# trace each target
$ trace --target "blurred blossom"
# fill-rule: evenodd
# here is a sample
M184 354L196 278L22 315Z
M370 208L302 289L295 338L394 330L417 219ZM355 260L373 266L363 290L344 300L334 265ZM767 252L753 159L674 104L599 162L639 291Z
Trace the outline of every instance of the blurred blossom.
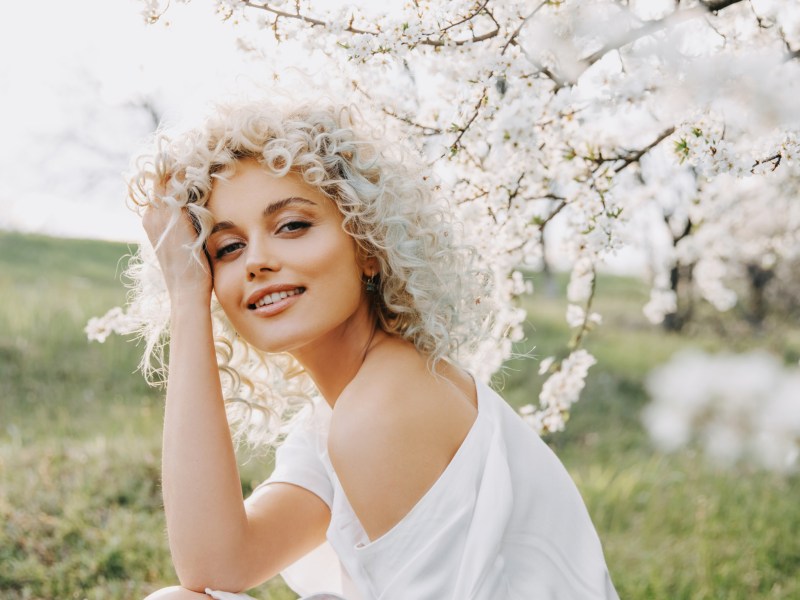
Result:
M569 326L574 328L582 326L585 320L585 312L583 308L574 304L569 304L566 313L566 320Z
M666 364L652 371L647 380L647 388L652 400L643 413L644 423L655 445L665 452L675 451L695 441L703 448L709 458L716 463L731 466L745 459L773 471L788 472L797 470L800 445L800 368L784 367L779 359L761 350L739 355L726 354L712 355L695 350L678 353Z
M643 312L646 317L651 323L656 324L661 323L664 319L666 315L676 312L677 308L677 298L674 291L667 289L652 288L649 301L643 308Z
M562 431L568 418L571 405L578 401L580 394L584 387L589 368L596 363L596 359L584 349L574 351L562 361L555 372L544 382L539 399L539 409L530 404L520 407L519 412L525 422L540 434L549 432ZM540 374L550 369L553 364L553 358L548 358L543 361L540 367Z
M542 360L539 367L538 373L541 375L545 374L550 368L553 364L555 360L555 357L551 356Z
M591 295L595 277L594 266L591 260L587 257L581 257L576 263L573 268L567 290L567 297L570 303L579 303L587 301Z
M89 340L103 343L111 333L122 334L132 333L131 320L121 307L114 307L101 317L94 317L89 320L84 330Z

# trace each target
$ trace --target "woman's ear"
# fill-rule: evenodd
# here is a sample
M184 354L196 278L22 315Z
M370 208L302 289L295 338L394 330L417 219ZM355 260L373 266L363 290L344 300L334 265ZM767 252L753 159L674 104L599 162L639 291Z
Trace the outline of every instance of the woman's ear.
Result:
M363 258L361 262L362 264L362 272L364 276L368 278L376 275L380 272L379 268L379 264L377 258L373 256L368 256L370 257Z

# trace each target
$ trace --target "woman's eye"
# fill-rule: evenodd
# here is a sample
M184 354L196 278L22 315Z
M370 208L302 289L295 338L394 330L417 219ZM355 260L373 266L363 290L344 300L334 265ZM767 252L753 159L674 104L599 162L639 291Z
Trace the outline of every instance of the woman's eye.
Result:
M222 246L217 249L215 256L218 260L226 255L236 251L245 246L243 242L234 242Z
M288 232L290 233L305 229L311 226L310 222L302 221L290 221L280 226L279 231Z

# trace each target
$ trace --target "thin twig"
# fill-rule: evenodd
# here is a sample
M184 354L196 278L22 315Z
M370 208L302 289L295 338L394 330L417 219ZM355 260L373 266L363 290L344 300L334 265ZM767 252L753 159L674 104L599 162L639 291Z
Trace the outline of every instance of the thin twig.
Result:
M299 12L291 13L274 8L266 4L258 4L250 0L243 1L244 6L265 11L280 17L291 19L300 20L308 24L313 27L318 26L323 28L327 26L326 22L320 19L308 16ZM461 46L463 45L485 41L496 37L500 32L500 28L497 28L484 34L467 39L456 40L449 42L427 38L419 41L419 44L437 47L443 47L447 45ZM361 29L353 27L352 20L344 30L349 33L376 36L378 32Z
M489 192L486 190L481 190L478 194L469 198L465 198L457 202L458 205L464 204L469 202L473 202L483 197L488 196Z
M464 126L458 129L459 133L455 140L450 144L449 148L451 152L457 151L457 147L461 139L477 117L486 97L487 88L485 86L481 93L480 97L473 110L473 114L472 115Z
M428 136L440 135L444 133L442 129L437 127L422 124L411 119L398 114L386 107L382 107L381 109L384 114L413 127L421 130L423 135ZM354 90L358 92L374 104L374 98L360 86L357 81L352 81L351 84Z
M641 38L690 19L712 12L717 12L742 1L743 0L707 0L700 3L700 7L686 10L677 10L662 18L650 21L641 27L629 31L617 39L610 42L597 51L586 57L582 60L587 68L598 61L609 52L619 49Z
M547 0L543 0L530 14L525 17L516 29L509 38L504 46L501 51L501 56L504 55L509 46L513 43L520 33L525 24L544 6L547 4Z
M687 10L678 10L660 19L648 21L645 25L629 31L618 38L606 44L602 48L581 60L587 67L597 62L610 51L617 50L639 39L689 19L698 17L705 14L705 11L694 9Z
M596 272L593 267L593 273L590 294L584 310L584 319L579 330L568 344L569 351L574 351L580 348L584 338L590 329L591 315L591 311L596 291Z
M773 172L777 169L780 164L782 160L782 154L779 152L774 155L764 159L756 160L751 169L751 173L755 174L756 167L762 164L772 163L772 167L769 171Z
M674 133L675 127L673 126L663 131L652 143L645 147L629 154L623 157L618 157L609 160L622 160L624 163L614 168L615 174L620 172L632 164L637 162L648 152L660 144L664 140Z
M421 130L423 136L430 136L441 135L444 131L440 128L427 125L417 122L408 117L403 116L396 113L385 107L381 109L386 115L391 117L415 128Z
M565 87L567 85L565 81L546 66L539 62L528 53L524 46L520 45L519 47L526 58L537 70L536 74L543 75L552 81L555 85L553 92L554 93Z
M515 184L515 187L513 191L510 191L508 195L507 208L511 210L512 201L518 196L522 186L521 185L526 173L524 171L519 177Z
M474 12L461 20L444 27L440 31L440 33L443 33L466 22L470 21L481 13L486 7L489 1L490 0L485 0ZM426 34L430 36L434 34Z
M562 199L558 206L553 210L553 212L541 222L539 224L539 228L540 232L543 232L547 224L556 216L566 207L568 203L566 199Z
M738 3L743 0L701 0L700 4L706 9L710 12L716 12L724 9L730 6Z

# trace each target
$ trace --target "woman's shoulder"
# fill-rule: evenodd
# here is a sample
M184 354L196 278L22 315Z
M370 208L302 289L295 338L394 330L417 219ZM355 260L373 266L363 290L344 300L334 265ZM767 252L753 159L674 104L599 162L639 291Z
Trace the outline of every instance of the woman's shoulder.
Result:
M476 413L477 403L475 383L470 375L446 361L441 361L436 367L436 374L431 372L428 359L410 343L399 338L389 337L371 351L362 367L337 400L334 407L334 419L340 421L351 418L399 422L424 420L438 413L455 415L457 420L459 415Z
M333 413L333 429L348 429L352 426L359 429L367 423L371 423L373 427L382 425L389 426L393 423L399 425L418 412L418 404L425 393L426 373L425 364L412 345L391 339L387 339L371 351L358 373L348 384L334 404Z
M440 476L465 438L477 415L475 407L471 406L458 386L448 379L430 374L425 358L407 348L386 346L371 358L371 363L348 387L334 406L328 443L330 459L346 494L369 536L373 539L399 521Z

